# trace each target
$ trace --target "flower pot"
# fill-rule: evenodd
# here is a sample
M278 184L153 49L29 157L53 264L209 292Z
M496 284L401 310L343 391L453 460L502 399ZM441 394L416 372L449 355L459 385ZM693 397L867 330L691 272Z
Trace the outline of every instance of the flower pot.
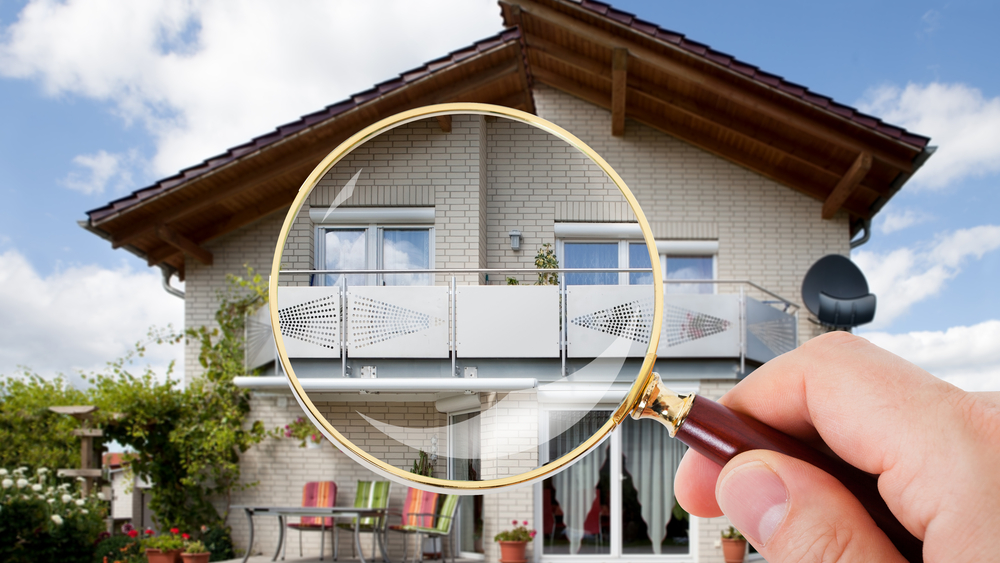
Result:
M318 449L322 446L322 442L315 442L310 439L306 439L306 448L309 449Z
M171 550L167 551L162 551L158 549L153 549L147 548L145 552L147 557L148 563L182 563L181 556L182 549Z
M745 559L747 540L735 539L722 539L722 543L724 559L726 563L742 563Z
M526 550L527 542L519 541L500 541L500 563L526 563Z
M181 553L181 558L183 559L183 563L208 563L210 558L211 554L210 552L197 553L188 553L184 552L186 553Z

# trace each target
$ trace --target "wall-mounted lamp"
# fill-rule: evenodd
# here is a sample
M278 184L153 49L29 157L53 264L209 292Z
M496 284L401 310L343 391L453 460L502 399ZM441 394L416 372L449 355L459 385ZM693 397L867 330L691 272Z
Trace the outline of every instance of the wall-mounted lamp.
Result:
M511 249L515 251L519 251L521 242L521 232L516 229L512 229L509 233L511 245Z

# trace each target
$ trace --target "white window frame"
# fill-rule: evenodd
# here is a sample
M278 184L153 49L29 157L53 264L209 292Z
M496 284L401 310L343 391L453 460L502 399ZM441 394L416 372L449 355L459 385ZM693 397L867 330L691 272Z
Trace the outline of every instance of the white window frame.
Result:
M384 229L401 229L424 230L428 231L429 247L429 269L434 267L435 251L434 207L410 208L406 207L378 208L361 207L357 208L312 208L308 213L315 226L314 236L315 244L314 262L316 270L326 269L325 256L325 232L332 230L364 230L366 245L365 269L382 269L382 246ZM366 276L365 285L380 285L384 279L380 273ZM319 280L325 280L325 276L320 276Z
M628 244L643 242L641 227L634 223L555 223L554 228L556 239L556 256L561 260L565 255L565 243L606 243L619 242L619 268L623 264L628 264ZM696 257L709 256L712 260L712 280L718 280L718 251L719 245L717 240L657 240L656 245L661 264L661 274L665 281L667 277L667 262L671 256L678 257ZM622 272L619 276L619 285L628 285L628 273ZM717 284L712 284L712 293L717 293Z

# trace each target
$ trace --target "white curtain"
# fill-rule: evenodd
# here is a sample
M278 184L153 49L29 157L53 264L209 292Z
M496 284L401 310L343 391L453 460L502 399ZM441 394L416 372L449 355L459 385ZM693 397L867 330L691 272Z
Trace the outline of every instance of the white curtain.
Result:
M663 425L652 421L640 421L626 420L621 429L625 469L631 474L641 507L641 516L647 527L647 531L655 554L661 554L661 544L666 533L666 527L670 520L675 502L672 487L676 468L684 451L683 445L678 441L671 438Z
M600 478L600 470L607 458L610 443L605 441L569 468L552 477L556 501L562 510L567 535L570 542L570 555L579 553L581 542L585 534L584 523L597 493L596 488ZM579 418L579 413L565 411L550 413L550 425L556 435L552 442L552 451L554 455L562 455L591 436L607 418L607 413L592 413L584 417L563 432L560 426L561 419L571 422Z

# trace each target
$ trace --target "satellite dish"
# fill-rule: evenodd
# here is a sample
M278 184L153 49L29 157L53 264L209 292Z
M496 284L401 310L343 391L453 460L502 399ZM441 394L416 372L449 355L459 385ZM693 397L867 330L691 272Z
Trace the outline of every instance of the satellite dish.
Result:
M833 254L819 259L807 272L802 284L802 299L807 309L816 316L821 324L838 329L847 329L873 321L876 305L876 296L869 292L867 281L858 267L847 257Z

